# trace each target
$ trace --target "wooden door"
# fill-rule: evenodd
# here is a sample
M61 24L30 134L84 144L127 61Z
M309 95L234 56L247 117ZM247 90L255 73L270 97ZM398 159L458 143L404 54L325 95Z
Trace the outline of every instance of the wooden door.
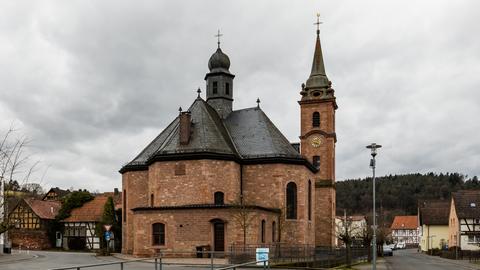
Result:
M213 224L214 228L214 251L224 251L225 249L225 245L224 240L225 242L225 236L224 223L218 222L217 222Z

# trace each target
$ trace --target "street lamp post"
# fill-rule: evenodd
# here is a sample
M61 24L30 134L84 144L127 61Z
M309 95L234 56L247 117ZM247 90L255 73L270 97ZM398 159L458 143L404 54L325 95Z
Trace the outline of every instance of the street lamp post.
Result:
M376 166L375 162L375 158L377 154L377 149L382 147L379 145L375 144L377 143L373 143L365 147L371 150L371 154L372 158L370 162L370 167L372 168L373 176L373 228L372 247L373 251L372 264L372 270L376 270L377 245L376 244L376 229L377 227L376 222L375 191L375 168Z

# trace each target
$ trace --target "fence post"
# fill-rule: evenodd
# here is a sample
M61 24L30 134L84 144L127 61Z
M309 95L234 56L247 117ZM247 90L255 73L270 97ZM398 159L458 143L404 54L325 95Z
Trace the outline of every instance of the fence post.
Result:
M214 251L208 251L210 252L211 264L211 270L215 269L214 268L213 263L214 259L213 261L214 253Z
M155 263L154 261L155 267L154 266L155 270L158 270L158 258L155 258Z
M159 270L162 270L163 266L161 265L163 265L162 260L163 256L162 255L162 251L160 251L159 254L160 255L159 262Z
M123 262L121 262L120 265L120 269L123 270L124 266L123 268ZM79 269L79 268L78 267L78 269Z
M266 261L264 261L263 264L263 269L266 270Z

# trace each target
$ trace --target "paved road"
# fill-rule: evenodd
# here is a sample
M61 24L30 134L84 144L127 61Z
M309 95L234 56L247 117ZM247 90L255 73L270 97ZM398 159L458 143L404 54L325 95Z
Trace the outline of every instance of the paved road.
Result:
M426 270L465 270L480 269L478 265L471 264L467 261L458 261L445 259L434 256L429 256L424 254L418 253L416 249L409 249L405 250L394 250L394 256L390 257L386 257L386 268L389 270L419 270L417 269Z
M3 270L44 270L54 268L73 266L92 264L96 264L112 262L118 262L123 260L111 257L97 257L92 253L60 252L32 251L28 254L13 254L17 260L2 260L0 257L0 269ZM131 262L125 264L123 270L154 270L154 264L149 262ZM162 268L165 270L192 270L193 268L189 266L177 265L166 265ZM121 265L113 265L90 268L85 268L88 270L119 270ZM204 269L210 269L209 266L205 266ZM203 268L194 267L198 270ZM1 255L5 257L9 255Z

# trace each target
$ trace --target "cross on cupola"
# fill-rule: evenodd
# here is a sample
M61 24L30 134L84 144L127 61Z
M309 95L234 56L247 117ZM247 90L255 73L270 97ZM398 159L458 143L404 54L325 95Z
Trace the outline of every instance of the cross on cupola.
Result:
M224 35L222 34L221 34L219 29L218 28L217 34L214 36L218 38L217 39L218 48L220 48L220 37Z

